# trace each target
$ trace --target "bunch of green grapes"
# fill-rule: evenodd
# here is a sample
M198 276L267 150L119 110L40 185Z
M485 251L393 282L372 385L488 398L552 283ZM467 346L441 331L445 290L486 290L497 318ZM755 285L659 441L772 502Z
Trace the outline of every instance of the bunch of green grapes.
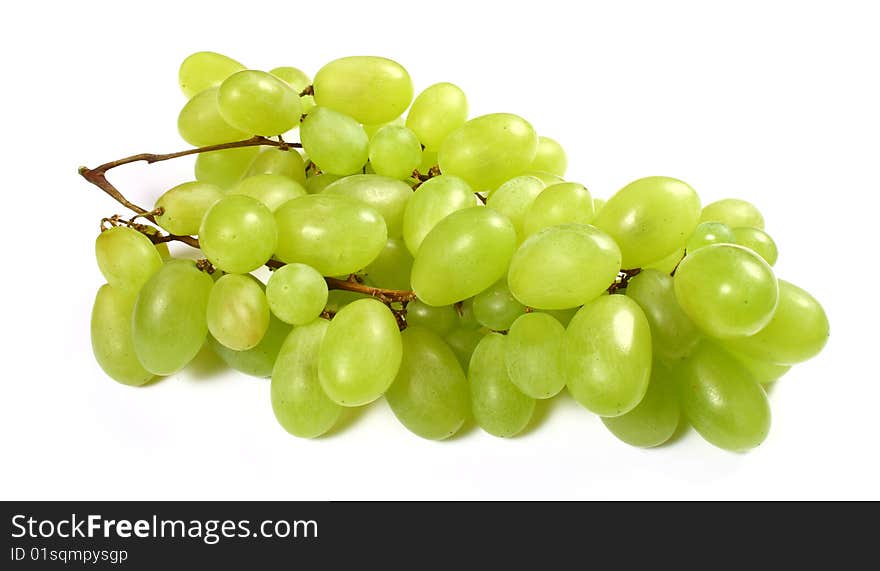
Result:
M231 367L254 376L271 377L271 406L283 429L310 439L331 431L345 407L362 407L384 397L403 426L422 438L443 439L457 433L471 417L486 433L512 437L529 426L538 399L552 399L565 389L622 441L641 448L661 445L686 423L718 448L741 451L759 445L769 433L770 411L765 386L822 350L830 330L823 308L809 293L774 274L778 251L757 208L744 200L726 199L704 206L692 186L674 178L655 176L632 181L606 200L595 198L584 185L564 179L568 161L561 145L518 116L501 112L469 119L467 97L456 84L436 83L415 96L409 73L396 62L378 57L347 57L328 63L312 77L293 67L256 71L218 53L200 52L187 57L180 69L180 85L188 100L177 119L180 135L192 145L218 145L251 138L299 135L300 144L240 146L198 153L194 180L170 188L156 200L153 221L169 235L194 237L208 263L171 257L152 226L117 221L96 238L96 257L107 283L99 289L92 314L92 343L99 366L119 383L138 386L184 369L206 343ZM266 265L273 269L265 284L251 273Z

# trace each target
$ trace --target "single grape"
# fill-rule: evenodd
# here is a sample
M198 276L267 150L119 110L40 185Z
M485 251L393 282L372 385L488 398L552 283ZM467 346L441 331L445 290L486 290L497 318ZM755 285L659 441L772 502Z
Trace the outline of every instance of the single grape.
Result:
M558 142L548 137L543 136L539 136L537 144L536 154L529 168L530 170L547 172L560 177L564 176L567 169L567 158L564 150Z
M720 222L726 224L729 228L746 227L752 227L760 229L764 229L764 218L758 209L750 203L744 200L732 198L717 201L705 206L702 211L700 219L701 222Z
M369 160L372 167L377 174L400 180L410 177L421 161L422 148L418 138L410 129L400 126L388 125L383 127L371 138L369 148Z
M318 175L307 177L306 188L309 194L320 194L328 186L334 182L344 177L327 173L323 173Z
M217 100L217 94L218 88L214 87L203 91L192 97L182 109L178 117L178 130L182 138L188 143L194 146L206 146L246 139L252 134L235 128L226 122L220 113Z
M736 243L752 250L760 256L771 266L775 265L778 258L778 250L774 241L767 233L760 229L751 227L739 227L732 230L735 237Z
M548 186L535 198L524 217L524 226L525 236L529 236L547 227L568 224L591 224L595 216L593 202L589 191L581 184L569 182L564 182Z
M249 176L240 181L237 185L230 190L230 194L238 194L248 196L257 200L274 213L278 208L291 199L306 195L307 191L301 184L286 176L279 174L259 174Z
M295 67L283 66L270 69L269 73L284 81L294 89L298 93L302 92L307 87L311 84L311 78L303 71Z
M487 432L497 437L511 437L521 432L528 424L532 417L535 406L535 400L521 392L509 379L505 363L505 337L498 333L488 333L479 343L473 352L468 371L473 415L478 425Z
M647 269L629 280L626 295L637 303L644 312L650 326L654 355L671 360L683 358L695 347L700 337L699 330L681 308L675 296L673 277L655 270Z
M676 380L673 372L659 361L655 360L652 366L650 381L644 397L640 403L630 411L620 416L601 419L609 431L622 441L633 446L647 448L661 445L671 438L678 426L681 414L676 391Z
M712 244L721 243L736 244L737 240L733 230L723 223L717 222L701 222L696 228L688 240L685 246L686 251L690 253L698 249Z
M350 303L338 312L331 322L320 348L318 368L320 383L329 398L342 406L360 406L376 400L384 393L394 380L399 370L402 356L402 344L397 322L388 307L374 299L364 299Z
M281 321L273 315L270 319L269 325L263 337L255 347L242 351L237 351L224 346L212 336L208 336L211 346L214 351L229 367L252 376L266 378L270 377L277 358L283 343L291 331L291 326Z
M567 327L563 342L561 364L568 388L574 398L584 407L601 416L615 417L627 413L638 405L646 392L650 376L652 356L650 326L641 309L633 300L621 295L601 296L580 309Z
M422 242L436 224L454 212L467 208L476 206L476 199L471 188L463 179L447 175L441 175L430 179L419 186L407 203L403 216L402 234L407 247L412 255L416 254Z
M260 152L249 166L247 172L248 176L263 174L283 175L304 186L308 183L305 172L305 163L301 154L294 149L282 150L278 148L271 147Z
M304 325L312 321L320 315L327 303L328 297L328 288L325 280L318 271L308 265L297 263L291 263L281 267L273 272L267 284L266 295L271 312L284 322L296 325Z
M527 235L525 231L525 221L527 213L532 205L545 188L544 182L534 176L522 175L508 180L490 194L485 205L495 210L509 218L516 231L518 242L522 242Z
M261 341L269 326L270 318L269 305L260 283L250 275L226 274L216 281L210 293L206 312L208 329L212 336L223 345L236 351L242 351L254 348Z
M301 138L304 150L313 162L319 166L322 171L333 174L345 176L360 172L369 157L369 138L361 125L351 117L325 107L315 107L301 124Z
M451 333L459 324L459 317L453 305L436 307L425 304L419 300L415 300L407 305L406 321L409 327L421 327L428 329L441 336L445 336Z
M474 315L480 324L492 330L501 331L509 329L515 320L525 312L525 307L516 300L511 294L505 279L502 279L473 297L473 309Z
M467 99L463 91L455 85L450 83L438 83L430 86L420 93L413 102L406 119L406 126L414 132L428 151L437 151L445 139L454 131L465 123L468 113L468 104Z
M179 69L179 85L185 96L189 98L207 89L219 87L222 82L231 75L246 69L242 64L228 57L218 53L207 51L202 51L191 54L183 61Z
M199 233L200 246L206 257L218 268L229 273L245 273L255 270L269 260L275 250L278 239L276 225L271 211L258 201L250 196L229 194L210 207L202 221Z
M511 382L525 394L533 398L542 399L553 397L560 392L565 385L565 379L561 369L561 350L565 329L555 318L549 315L535 312L522 315L516 319L510 328L505 344L505 359L506 369Z
M674 281L675 296L686 315L705 333L713 337L726 338L752 335L767 325L773 315L779 296L777 281L770 266L754 252L740 246L728 244L715 244L701 248L685 257L677 269Z
M401 239L389 239L381 252L365 269L368 282L375 287L398 290L411 290L410 278L413 259Z
M254 161L260 151L257 147L244 147L201 153L197 156L195 166L195 178L200 182L216 185L224 189L228 189L237 184Z
M468 382L454 353L445 342L431 330L410 326L401 334L403 351L400 368L394 381L385 394L387 401L395 415L406 428L422 438L440 440L450 437L461 428L470 412Z
M470 361L476 347L486 334L486 330L478 328L468 327L458 327L444 337L444 339L456 355L463 370L468 371Z
M399 238L402 233L404 212L408 202L413 195L412 189L402 181L374 174L361 174L346 177L330 184L322 192L326 194L338 194L348 196L373 208L380 213L385 221L389 238Z
M379 124L363 124L363 127L368 136L371 141L378 131L388 126L403 127L404 123L403 117L400 116L388 122Z
M791 365L781 365L753 358L747 355L730 350L726 343L724 347L740 363L757 382L765 385L774 382L780 378L791 369Z
M132 317L136 294L105 284L98 291L95 299L91 316L91 342L94 355L98 363L105 373L119 383L132 386L140 386L150 381L155 376L142 366L135 353L132 335Z
M210 207L224 196L224 192L221 187L208 183L195 181L181 184L169 189L158 198L155 204L155 208L161 208L163 213L155 217L157 224L172 234L181 235L188 235L198 233L201 222L205 214Z
M314 95L317 105L331 109L350 116L363 124L379 124L388 122L399 116L406 110L413 98L413 88L410 76L400 64L389 59L371 56L353 56L337 59L327 64L318 71L314 78Z
M219 110L224 120L235 128L248 133L265 136L272 136L282 134L299 125L302 112L299 94L286 83L272 74L256 70L244 70L236 73L224 80L217 93Z
M103 231L97 237L95 243L95 254L98 266L107 283L115 288L135 295L141 288L162 266L162 258L147 236L131 228L123 226L116 226Z

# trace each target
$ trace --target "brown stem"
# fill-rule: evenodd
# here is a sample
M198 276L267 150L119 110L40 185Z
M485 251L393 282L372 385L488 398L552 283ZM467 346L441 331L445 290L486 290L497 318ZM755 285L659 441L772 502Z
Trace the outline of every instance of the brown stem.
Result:
M375 298L387 304L408 302L416 299L415 292L404 290L397 290L373 287L359 282L355 279L348 279L344 280L331 277L324 277L329 289L334 290L343 290L365 294ZM276 269L284 266L286 263L273 259L268 261L265 265L271 268Z

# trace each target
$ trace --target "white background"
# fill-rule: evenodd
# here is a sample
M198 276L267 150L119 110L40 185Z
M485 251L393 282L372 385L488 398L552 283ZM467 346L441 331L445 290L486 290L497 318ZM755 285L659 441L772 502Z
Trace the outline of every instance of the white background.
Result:
M878 498L878 323L877 218L880 147L879 37L871 2L626 2L373 2L280 2L20 3L2 19L3 200L2 367L0 496L7 499L101 498L105 499L636 498ZM517 112L564 145L570 157L569 177L604 198L635 177L658 174L684 178L708 201L738 195L758 204L781 251L778 274L810 290L827 308L833 334L822 356L796 368L772 389L773 429L763 446L744 455L716 451L692 432L670 445L647 451L627 447L607 433L599 420L565 398L557 399L534 429L521 437L503 441L475 430L445 443L427 442L408 433L380 401L330 436L309 442L286 435L271 414L268 382L225 371L204 354L191 369L143 389L126 388L108 379L93 361L89 341L89 316L93 295L102 282L92 255L99 219L121 208L76 175L76 168L143 151L166 152L185 148L176 131L176 114L185 101L176 84L177 67L186 54L203 49L219 51L259 69L292 64L314 73L323 63L343 55L372 54L392 57L408 67L418 90L438 81L455 81L469 94L473 116L494 111ZM137 165L115 171L113 180L137 202L148 204L165 189L191 177L191 160L151 166Z

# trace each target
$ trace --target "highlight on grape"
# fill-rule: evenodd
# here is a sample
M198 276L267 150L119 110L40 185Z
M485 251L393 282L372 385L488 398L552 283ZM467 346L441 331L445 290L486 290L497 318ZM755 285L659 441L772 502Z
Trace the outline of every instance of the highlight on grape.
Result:
M292 435L313 439L333 428L344 408L363 406L384 397L403 426L423 439L448 439L471 418L485 431L498 437L513 437L529 426L538 399L551 399L565 389L622 441L641 448L662 445L685 423L718 448L740 451L758 446L768 434L771 414L765 387L822 350L830 331L822 306L805 290L773 274L778 251L756 206L736 197L703 205L694 188L678 179L654 175L631 182L604 201L565 176L568 160L562 146L517 115L499 112L469 119L466 93L450 82L433 84L416 95L408 72L399 63L380 57L350 56L327 63L313 78L292 66L259 72L215 52L196 52L182 61L178 82L187 99L177 119L180 136L195 148L165 155L138 154L79 173L134 214L105 217L95 244L96 261L106 281L95 296L90 336L96 360L109 377L135 387L182 370L207 343L228 366L250 375L270 378L271 406L280 425ZM194 180L169 187L148 210L127 199L107 178L108 170L138 161L157 162L195 154ZM171 257L167 243L182 242L200 255ZM250 273L266 266L273 270L266 284Z

